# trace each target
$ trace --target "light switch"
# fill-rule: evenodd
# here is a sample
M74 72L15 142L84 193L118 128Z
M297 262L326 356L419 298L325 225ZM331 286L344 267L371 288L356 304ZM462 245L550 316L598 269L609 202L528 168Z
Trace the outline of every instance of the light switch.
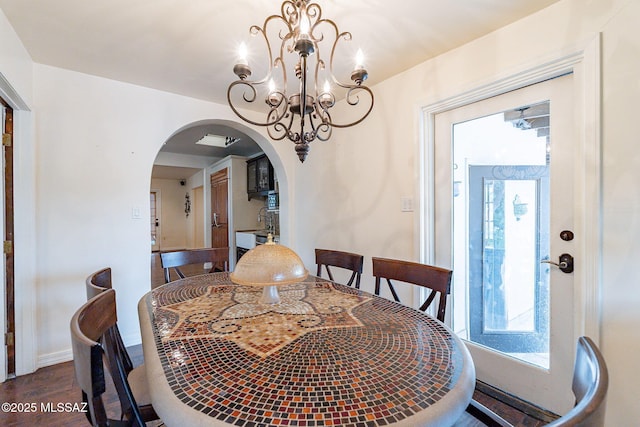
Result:
M133 206L131 215L132 219L141 219L141 211L139 207L134 207Z
M410 197L402 197L401 200L401 211L404 212L413 212L413 199Z

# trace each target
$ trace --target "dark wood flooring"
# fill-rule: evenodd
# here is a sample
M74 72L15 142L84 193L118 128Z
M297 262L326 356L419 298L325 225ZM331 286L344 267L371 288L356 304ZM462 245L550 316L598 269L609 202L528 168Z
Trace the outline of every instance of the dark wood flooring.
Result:
M22 411L10 412L0 411L0 426L7 427L12 426L29 427L34 426L63 427L83 427L89 425L84 413L60 411L54 412L44 410L62 404L71 404L80 402L81 392L75 380L72 361L38 369L35 373L8 380L0 385L0 403L16 404L11 409L22 409ZM527 415L523 409L517 409L504 403L477 389L473 397L499 414L516 426L533 427L547 424L533 416ZM110 417L118 418L120 413L117 395L112 385L108 382L105 400ZM156 253L152 258L152 286L157 286L165 282ZM482 425L465 413L455 425L459 427L473 427ZM141 345L128 348L136 366L143 360ZM36 410L33 412L24 412L25 407Z

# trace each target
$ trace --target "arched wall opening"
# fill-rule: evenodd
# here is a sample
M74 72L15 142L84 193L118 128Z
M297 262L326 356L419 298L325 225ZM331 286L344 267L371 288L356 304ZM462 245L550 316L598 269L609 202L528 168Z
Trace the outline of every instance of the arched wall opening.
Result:
M175 130L160 146L153 161L154 169L159 166L183 170L186 183L185 190L190 191L195 188L204 196L204 206L193 206L199 209L204 209L205 214L197 217L204 221L204 247L211 247L211 195L210 175L230 162L229 158L241 156L249 158L263 153L267 156L272 165L278 181L279 193L279 225L280 241L286 244L290 239L290 217L289 178L286 172L283 160L271 142L262 134L243 124L231 120L215 119L207 119L189 123ZM188 148L184 150L175 147L168 150L167 147L173 145L193 146L203 133L225 134L254 142L257 150L248 154L245 150L241 154L217 153L212 154L198 147L199 151ZM230 225L230 236L231 258L235 258L233 244L233 229ZM152 172L149 184L149 189L154 190L153 185L158 180L152 180L154 173ZM246 195L246 181L236 182L230 185L242 185ZM150 233L154 232L153 224L150 224Z

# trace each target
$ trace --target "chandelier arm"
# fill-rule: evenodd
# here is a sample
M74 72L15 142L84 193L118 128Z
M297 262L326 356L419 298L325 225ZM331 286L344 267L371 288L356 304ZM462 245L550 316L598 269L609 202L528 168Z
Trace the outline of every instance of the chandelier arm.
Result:
M249 87L252 92L252 98L248 99L243 92L243 99L249 103L254 102L256 98L256 90L252 83L241 80L237 80L230 85L227 92L227 100L232 111L243 120L257 126L271 126L280 121L286 114L286 103L282 113L276 115L275 119L272 121L267 120L265 123L257 122L247 117L240 112L232 102L230 94L233 88L237 85L244 85ZM278 112L278 108L282 103L282 99L276 106L271 108L267 117L271 116L273 112Z
M270 69L270 73L269 74L265 79L266 80L272 78L273 74L273 69L276 68L280 70L281 70L283 82L283 91L286 92L287 84L287 73L285 63L282 57L282 56L275 58L273 65L273 68ZM278 67L278 64L280 64L280 67Z
M300 138L296 138L295 132L291 132L291 128L293 125L293 119L295 118L295 114L287 114L279 121L272 126L273 130L277 132L282 133L282 136L273 139L279 141L286 138L293 142L295 142ZM289 124L282 123L282 120L289 118ZM272 135L271 128L267 128L270 137Z
M374 98L371 89L366 86L355 86L350 89L347 96L347 102L351 105L356 105L359 101L359 97L355 96L358 98L356 101L350 101L351 93L355 90L363 90L367 92L370 98L371 102L369 107L365 114L361 118L357 120L347 124L343 124L331 123L331 127L342 128L350 127L360 123L369 115L372 110L374 103Z
M307 4L306 8L307 14L310 18L316 18L316 22L320 20L322 14L322 10L319 4L317 3L309 3L311 4Z
M330 124L325 122L322 122L318 127L316 132L316 136L318 140L323 141L323 142L328 140L331 136L332 132L332 128ZM322 132L326 133L326 136L322 136Z
M266 19L263 29L255 25L251 27L250 31L253 36L260 34L264 40L268 54L268 64L269 68L265 77L261 80L255 83L264 83L269 79L273 72L273 68L276 67L278 62L282 63L283 74L287 72L284 66L282 46L286 43L286 38L282 43L279 55L274 61L272 47L267 35L267 25L272 20L279 20L285 23L290 30L289 25L283 17L276 15L272 15Z
M316 124L313 119L313 117L316 115L312 112L308 114L309 118L309 125L311 128L311 133L315 135L316 131ZM311 140L309 142L313 140L311 138Z
M325 65L324 60L321 59L318 54L318 56L315 67L314 78L314 87L315 97L316 101L319 95L320 94L318 89L319 85L319 71L325 69Z
M285 115L278 118L280 119L271 126L267 128L267 132L272 139L279 141L285 138L289 138L289 130L291 126L292 122L292 115ZM282 123L282 120L287 119L285 118L289 117L289 125ZM273 132L276 132L280 135L274 135ZM285 107L285 112L287 111Z
M267 48L269 69L267 75L271 74L273 58L272 49L266 33L266 26L268 22L271 18L277 17L275 14L265 20L265 29L259 27L255 25L251 26L250 30L250 34L254 36L260 34L264 40ZM262 81L266 81L266 77L262 80Z
M306 5L306 11L310 21L316 21L310 24L309 31L309 36L315 43L320 42L324 39L324 35L321 33L319 37L315 36L314 32L317 26L321 25L326 20L321 18L322 14L322 10L320 6L316 3Z
M335 27L336 31L336 37L334 42L332 46L331 53L329 61L329 68L331 76L335 84L343 88L348 89L353 87L353 85L349 83L344 83L340 81L335 77L334 68L334 62L335 52L338 44L340 40L351 41L352 37L351 33L349 32L338 33L337 27ZM335 26L333 22L331 23Z
M318 124L312 123L317 139L323 141L327 141L331 135L332 128L331 117L329 111L321 106L319 102L314 103L315 115L321 122ZM326 136L322 137L322 133L326 133Z
M274 135L272 132L272 128L267 128L268 133L271 139L278 141L282 140L288 136L287 133L288 133L286 128L284 124L277 122L273 127L273 131L280 133L282 134L280 135ZM278 129L280 127L284 128L282 130Z
M287 24L287 25L292 33L292 28L297 22L299 18L297 10L298 9L293 1L289 0L284 0L281 6L281 17Z

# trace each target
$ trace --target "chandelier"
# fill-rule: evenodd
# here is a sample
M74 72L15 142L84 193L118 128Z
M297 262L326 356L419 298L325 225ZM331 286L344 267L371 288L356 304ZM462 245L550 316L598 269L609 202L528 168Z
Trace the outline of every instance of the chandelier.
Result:
M250 80L252 73L247 56L246 45L241 45L239 59L233 70L239 79L230 84L227 93L227 100L232 110L243 120L254 125L266 127L269 135L273 140L282 140L286 138L293 142L300 161L304 162L309 150L309 144L315 140L326 141L331 137L332 129L350 127L363 121L369 114L373 107L374 100L372 91L362 83L368 78L360 49L356 57L355 65L350 72L350 82L345 82L345 78L340 79L335 75L345 70L344 64L334 64L334 56L342 45L341 40L350 41L352 37L350 32L340 32L334 21L323 18L320 6L307 0L285 0L281 6L281 14L267 17L262 27L254 25L250 27L250 34L262 38L266 45L266 65L263 69L264 77L258 80ZM332 116L332 109L341 98L353 113L349 111L350 120L346 123L335 122ZM289 87L287 67L292 67L296 78ZM327 63L320 48L327 48L330 53ZM261 105L261 99L264 103L259 114L254 111ZM244 108L242 114L238 108Z

